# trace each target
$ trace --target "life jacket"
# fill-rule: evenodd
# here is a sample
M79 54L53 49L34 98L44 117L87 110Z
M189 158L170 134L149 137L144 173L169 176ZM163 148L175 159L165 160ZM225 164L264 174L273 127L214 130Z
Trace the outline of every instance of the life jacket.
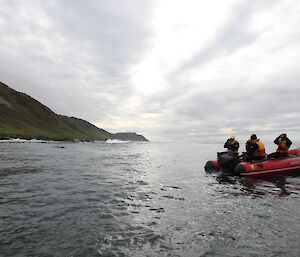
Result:
M258 149L254 152L253 156L256 157L265 157L266 155L265 147L263 143L258 139L254 140L252 142L258 145Z
M280 153L287 153L289 148L287 145L287 141L283 139L279 138L278 143L278 147L276 151Z

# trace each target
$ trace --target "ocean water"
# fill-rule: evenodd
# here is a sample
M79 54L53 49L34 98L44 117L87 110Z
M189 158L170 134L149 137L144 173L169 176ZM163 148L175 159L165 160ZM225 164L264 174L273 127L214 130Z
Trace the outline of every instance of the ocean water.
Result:
M214 158L217 151L221 150L220 144L214 143L207 144L192 142L157 143L153 142L67 143L43 143L36 141L30 143L20 141L16 143L0 142L0 257L49 256L173 256L278 256L296 257L300 256L300 177L290 177L273 180L248 180L240 178L221 178L212 174L206 174L203 168L207 160Z

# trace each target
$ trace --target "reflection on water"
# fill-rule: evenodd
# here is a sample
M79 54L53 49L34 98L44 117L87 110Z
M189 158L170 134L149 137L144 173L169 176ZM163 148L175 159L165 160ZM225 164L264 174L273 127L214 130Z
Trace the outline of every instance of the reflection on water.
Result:
M221 184L238 184L241 186L240 191L246 194L254 196L262 196L268 194L272 194L280 196L284 196L292 194L297 194L300 192L300 188L298 184L292 185L288 182L290 178L295 182L295 178L286 177L282 175L278 175L261 179L248 178L224 175L225 174L218 174L215 179Z
M252 195L259 195L257 196L268 194L274 194L280 196L286 196L292 194L298 194L300 190L299 186L290 186L286 177L282 176L274 176L276 177L268 178L263 180L259 180L247 178L242 181L242 182L245 187L245 192L247 192Z
M300 179L279 177L268 180L257 180L234 177L218 176L204 173L203 167L207 160L216 153L218 146L213 144L206 145L194 143L125 143L121 144L89 143L52 143L43 144L31 143L14 144L0 143L0 256L200 256L299 256L300 220L299 194Z

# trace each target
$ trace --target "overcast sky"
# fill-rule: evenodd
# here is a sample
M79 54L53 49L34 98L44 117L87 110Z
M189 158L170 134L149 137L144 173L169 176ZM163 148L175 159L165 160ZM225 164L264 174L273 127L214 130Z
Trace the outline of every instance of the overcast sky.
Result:
M283 130L293 137L300 137L300 0L136 0L0 0L0 80L16 90L27 93L60 114L81 118L111 132L124 131L134 131L142 134L151 140L194 137L225 137L231 134L242 136L255 132L259 135L269 134L274 137Z

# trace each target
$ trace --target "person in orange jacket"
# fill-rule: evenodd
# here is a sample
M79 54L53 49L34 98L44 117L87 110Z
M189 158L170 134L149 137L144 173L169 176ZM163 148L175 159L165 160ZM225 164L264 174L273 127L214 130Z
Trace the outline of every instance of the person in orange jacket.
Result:
M273 153L269 154L268 159L270 159L275 158L273 159L282 158L287 158L288 156L288 151L291 145L292 145L292 141L287 137L287 133L286 132L282 132L274 141L275 144L279 146L278 147L275 153Z
M261 160L265 159L266 155L265 147L263 143L260 139L257 138L256 134L252 134L250 138L246 143L246 161L259 160Z

